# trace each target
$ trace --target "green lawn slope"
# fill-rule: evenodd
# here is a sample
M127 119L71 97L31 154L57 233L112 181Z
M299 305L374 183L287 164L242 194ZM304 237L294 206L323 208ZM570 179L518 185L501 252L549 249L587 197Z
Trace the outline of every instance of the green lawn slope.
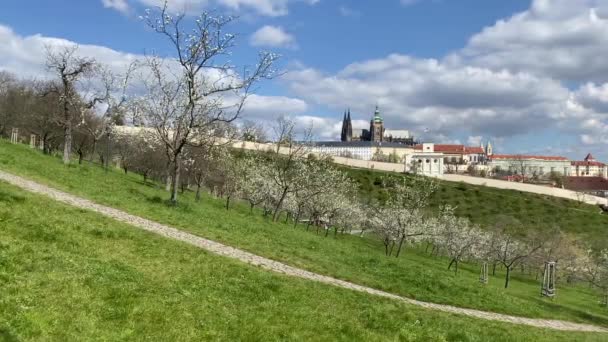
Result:
M485 226L492 226L499 215L510 216L519 220L527 229L546 230L558 228L565 232L572 233L587 241L592 242L598 247L608 247L608 215L601 215L598 207L566 199L523 192L445 181L439 181L439 189L431 199L431 206L436 209L441 205L449 204L457 208L456 215L469 218L472 222ZM351 176L359 185L361 196L367 200L373 199L382 200L386 199L388 189L383 187L383 177L408 177L394 173L359 169L340 168Z
M598 334L566 333L473 319L435 312L364 294L275 274L207 253L190 245L162 238L93 213L69 207L40 196L29 194L0 182L0 341L58 341L123 340L136 341L235 340L258 341L289 340L324 341L331 340L354 341L396 340L413 341L487 341L528 340L545 341L566 340L599 341L606 336Z
M238 205L230 211L224 210L222 202L205 196L202 203L194 203L192 194L184 193L177 208L165 205L167 193L157 185L143 184L140 176L133 174L125 175L117 170L106 171L94 165L73 165L66 167L56 158L43 155L24 146L12 145L2 141L0 145L0 170L12 172L135 214L180 228L186 231L299 267L398 294L427 301L530 317L560 319L608 326L608 310L598 304L597 294L586 286L568 287L559 283L557 297L552 300L539 298L539 283L526 275L516 273L509 289L503 289L503 275L500 270L487 286L478 284L478 270L476 265L465 265L457 277L447 270L448 260L430 257L422 251L409 248L399 259L384 257L380 241L352 236L340 236L336 239L323 237L289 225L269 222L256 212L250 213L246 205Z

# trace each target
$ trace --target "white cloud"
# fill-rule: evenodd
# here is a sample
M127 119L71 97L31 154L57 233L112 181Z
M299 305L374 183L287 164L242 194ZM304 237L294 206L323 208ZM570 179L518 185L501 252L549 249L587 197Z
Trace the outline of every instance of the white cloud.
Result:
M492 26L484 28L481 32L471 37L466 47L456 54L456 59L462 59L468 63L497 70L506 69L516 72L523 71L563 80L578 81L596 80L604 82L608 80L608 64L604 61L608 51L608 2L601 0L534 0L529 9L504 20L499 20Z
M50 77L45 68L45 50L47 46L54 47L72 45L77 43L68 40L37 35L23 37L18 35L9 27L0 25L0 71L6 71L24 78L45 78ZM247 100L244 110L244 117L249 118L269 119L279 114L301 114L307 111L308 107L304 100L280 96L264 96L252 94ZM142 60L144 56L121 52L102 46L81 44L77 52L83 56L94 57L97 62L107 65L116 72L124 72L131 62L135 60ZM221 77L217 74L216 78Z
M319 2L319 0L170 0L167 5L171 11L176 12L192 14L196 14L206 8L212 8L221 6L239 13L244 13L252 11L260 15L274 17L287 15L289 4L298 1L313 5ZM158 0L137 0L145 6L158 6L161 2Z
M303 100L281 96L267 96L257 95L253 94L247 100L244 109L244 119L253 119L270 120L280 115L299 115L306 112L308 108L307 104Z
M110 8L118 11L124 14L128 12L129 10L129 6L127 2L127 0L102 0L101 2L105 8Z
M418 59L407 56L394 54L385 58L350 64L336 74L326 74L311 68L305 68L285 74L284 80L295 94L309 101L338 110L351 106L359 119L368 119L376 102L380 105L387 127L412 129L420 131L427 127L437 134L451 134L458 130L471 132L475 135L510 136L555 124L556 120L551 113L563 111L563 106L571 93L558 82L550 79L543 79L520 73L497 72L481 68L451 65L430 59Z
M295 48L296 46L295 37L287 32L281 27L266 25L259 29L251 36L250 41L250 45L258 47L274 47Z
M46 37L39 34L23 37L18 35L9 27L0 25L0 70L4 70L15 74L25 78L39 78L46 75L45 64L45 47L48 46L54 47L72 45L77 44L71 41L59 38ZM84 44L79 46L79 54L93 57L99 62L109 66L116 71L123 70L134 60L143 56L116 51L102 46Z

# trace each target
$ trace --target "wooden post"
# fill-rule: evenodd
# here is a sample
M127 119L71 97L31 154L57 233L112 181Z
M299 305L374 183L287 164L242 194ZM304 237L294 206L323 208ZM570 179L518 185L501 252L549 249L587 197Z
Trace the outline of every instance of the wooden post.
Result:
M17 128L12 128L11 137L11 143L18 143L19 137L19 129Z
M481 266L479 281L483 284L487 284L488 282L488 266L487 262L483 262Z
M546 262L544 269L543 280L541 288L541 296L551 297L555 297L555 290L556 268L556 262Z

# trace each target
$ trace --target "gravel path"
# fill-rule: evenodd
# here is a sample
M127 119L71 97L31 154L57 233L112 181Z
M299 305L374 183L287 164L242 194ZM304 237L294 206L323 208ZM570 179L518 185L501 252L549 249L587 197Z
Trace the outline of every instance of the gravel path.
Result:
M216 254L231 258L272 271L296 277L332 285L352 290L392 299L429 309L468 316L481 319L504 322L565 331L598 332L608 333L608 329L596 326L555 320L535 319L519 317L452 306L419 301L382 291L300 269L210 240L202 238L162 224L129 214L123 211L102 205L93 202L5 172L0 171L0 179L6 182L31 192L44 195L61 202L80 208L90 210L129 224L141 229L169 238L182 241Z

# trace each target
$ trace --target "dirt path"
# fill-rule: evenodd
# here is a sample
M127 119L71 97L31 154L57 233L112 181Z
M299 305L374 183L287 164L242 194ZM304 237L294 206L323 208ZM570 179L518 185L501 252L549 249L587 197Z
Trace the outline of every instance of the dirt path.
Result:
M310 280L400 301L433 310L464 315L476 318L565 331L598 332L608 333L608 329L592 325L553 320L527 318L463 308L453 306L419 301L399 296L386 292L303 270L269 259L185 232L172 227L129 214L123 211L102 205L93 202L5 172L0 171L0 179L6 182L31 192L44 195L61 202L80 208L90 210L129 224L141 229L166 237L185 242L216 254L231 258L275 272Z

